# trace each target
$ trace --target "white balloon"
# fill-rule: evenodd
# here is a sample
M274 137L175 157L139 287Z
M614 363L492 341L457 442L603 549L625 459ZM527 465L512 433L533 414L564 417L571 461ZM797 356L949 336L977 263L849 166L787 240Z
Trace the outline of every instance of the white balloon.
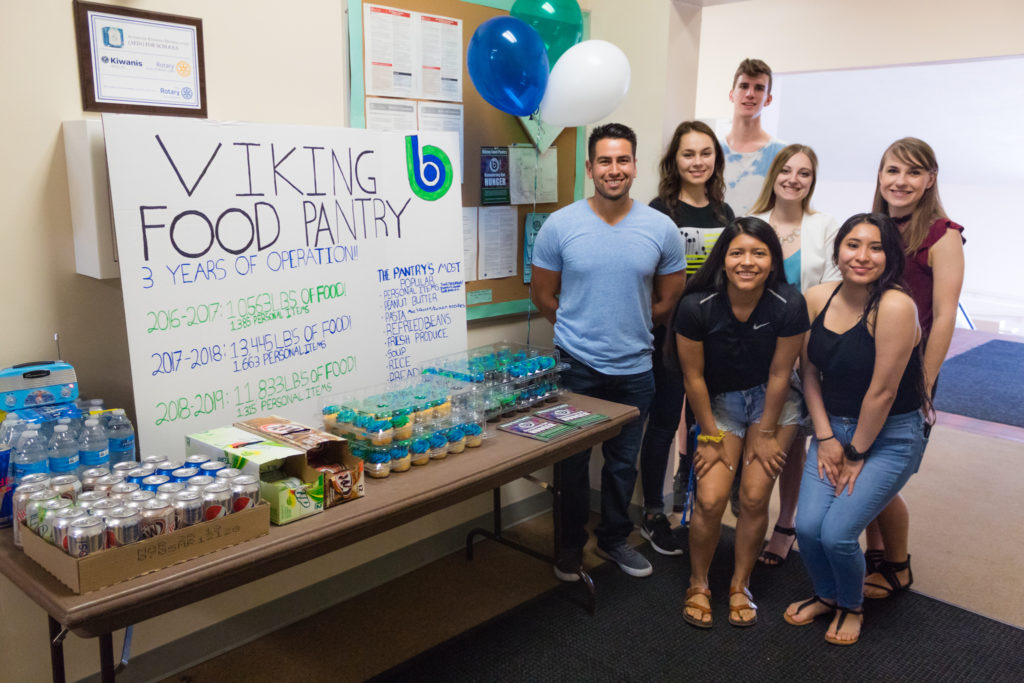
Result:
M627 94L630 81L630 67L626 55L614 44L601 40L587 40L579 43L570 48L560 57L551 70L544 96L540 105L540 116L545 123L566 127L585 125L605 118L619 106Z

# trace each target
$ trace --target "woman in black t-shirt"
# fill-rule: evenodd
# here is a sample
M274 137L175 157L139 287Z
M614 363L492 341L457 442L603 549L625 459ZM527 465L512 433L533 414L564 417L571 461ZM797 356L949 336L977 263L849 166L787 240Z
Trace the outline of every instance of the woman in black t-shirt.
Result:
M722 230L734 217L731 209L724 201L724 158L721 147L711 128L700 121L685 121L678 126L660 163L659 195L649 205L670 216L679 228L686 251L687 275L695 273ZM671 319L665 324L656 324L654 331L653 373L655 388L639 458L645 512L641 532L657 552L667 555L680 555L684 552L664 512L664 481L674 437L679 425L684 398L683 382L673 337ZM689 464L680 463L679 476L686 477L689 472Z
M790 388L789 378L809 323L801 292L785 282L779 239L769 224L750 216L734 220L722 233L703 267L692 277L676 310L674 326L687 397L701 432L693 461L698 486L689 535L691 566L690 586L686 593L684 620L695 626L708 629L712 624L708 573L736 469L743 458L740 486L740 513L736 529L735 566L730 584L729 623L738 626L753 626L758 616L747 585L766 530L770 495L801 417L800 396Z

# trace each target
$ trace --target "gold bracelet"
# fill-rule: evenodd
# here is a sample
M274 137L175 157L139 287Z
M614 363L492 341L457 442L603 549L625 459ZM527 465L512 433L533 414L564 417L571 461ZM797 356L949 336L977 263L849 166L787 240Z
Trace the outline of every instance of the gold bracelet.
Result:
M700 443L721 443L726 433L724 430L719 429L718 434L714 436L707 434L702 433L697 436L697 441Z

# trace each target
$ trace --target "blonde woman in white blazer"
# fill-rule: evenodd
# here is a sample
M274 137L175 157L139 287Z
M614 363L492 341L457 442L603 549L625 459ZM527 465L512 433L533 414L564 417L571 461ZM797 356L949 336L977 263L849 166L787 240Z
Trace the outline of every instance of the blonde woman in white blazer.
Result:
M788 281L803 292L818 283L841 280L839 269L832 260L833 244L840 225L833 216L810 210L810 202L816 182L818 164L816 155L810 147L793 143L779 151L768 171L760 194L751 211L752 215L769 223L777 233L783 248L784 268ZM786 559L795 539L794 525L802 470L806 455L806 434L800 434L793 442L779 480L780 512L772 534L758 559L760 563L770 566L780 565Z

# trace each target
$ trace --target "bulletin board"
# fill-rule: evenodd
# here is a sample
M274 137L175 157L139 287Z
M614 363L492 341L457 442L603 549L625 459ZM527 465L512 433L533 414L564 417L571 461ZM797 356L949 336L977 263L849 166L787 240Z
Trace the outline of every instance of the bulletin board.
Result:
M531 143L517 117L496 109L481 97L470 80L464 57L470 40L478 26L489 19L507 14L514 0L403 0L368 2L361 0L348 0L351 87L350 126L356 128L365 127L363 68L364 54L362 28L363 4L372 4L457 18L463 21L462 33L465 175L462 190L462 206L467 207L481 206L480 148ZM585 127L565 128L552 144L558 151L558 203L517 205L517 275L505 278L469 281L465 284L467 297L490 290L490 302L466 306L466 316L468 321L522 314L537 310L530 301L530 285L523 282L523 251L525 219L528 213L551 213L583 196L585 145ZM584 40L588 34L588 14L584 12Z

